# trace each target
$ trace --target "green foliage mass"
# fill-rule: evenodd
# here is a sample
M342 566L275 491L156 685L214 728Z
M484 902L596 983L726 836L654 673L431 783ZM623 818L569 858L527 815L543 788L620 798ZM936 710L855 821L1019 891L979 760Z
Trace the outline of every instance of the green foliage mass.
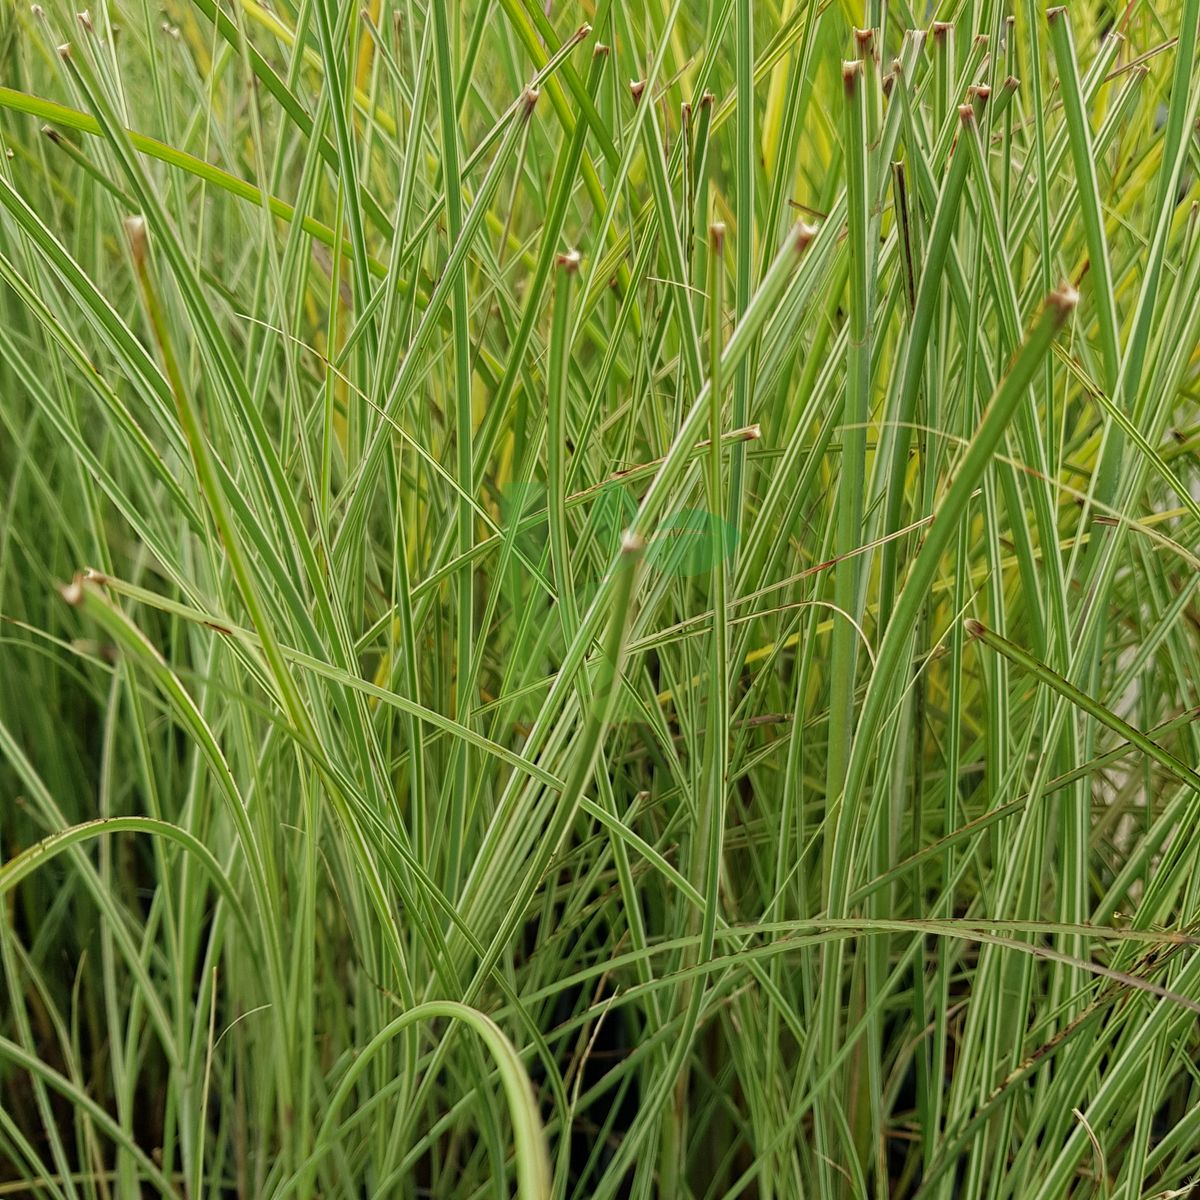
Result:
M289 1200L429 1196L444 1200L676 1200L1185 1198L1200 1172L1200 694L1200 219L1200 0L1072 4L800 0L367 0L96 0L90 11L12 1L0 10L0 1197Z

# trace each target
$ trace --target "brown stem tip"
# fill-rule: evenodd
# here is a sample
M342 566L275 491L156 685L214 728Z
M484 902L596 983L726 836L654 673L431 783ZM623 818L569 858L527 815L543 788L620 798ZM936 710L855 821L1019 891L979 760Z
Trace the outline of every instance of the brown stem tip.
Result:
M793 233L793 244L797 254L803 253L815 238L819 231L817 226L801 221L794 226Z
M1054 309L1060 322L1066 320L1077 306L1080 296L1076 288L1069 283L1065 282L1050 293L1047 299L1047 305Z
M964 621L964 629L967 634L972 637L981 637L987 632L986 627L977 619L968 617Z
M77 573L69 584L60 586L58 590L63 600L73 607L78 606L83 600L83 594L82 576Z
M710 243L714 252L721 252L724 246L726 227L723 222L714 222L710 227L709 231L710 237Z
M557 256L557 262L559 266L569 274L573 274L578 271L581 261L581 257L578 249L573 249L568 252Z
M124 226L135 264L139 267L144 263L147 242L146 225L143 215L134 215L125 219Z
M630 93L635 105L639 102L646 85L646 80L631 80L629 84Z

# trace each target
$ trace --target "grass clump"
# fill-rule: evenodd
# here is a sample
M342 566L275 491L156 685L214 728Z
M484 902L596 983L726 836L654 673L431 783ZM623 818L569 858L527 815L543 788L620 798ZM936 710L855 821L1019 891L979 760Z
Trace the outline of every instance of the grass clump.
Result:
M1200 4L857 6L803 0L424 6L414 0L103 0L84 14L51 0L0 12L0 782L0 977L0 1195L486 1198L1104 1197L1185 1196L1200 1170L1200 953L1198 517Z

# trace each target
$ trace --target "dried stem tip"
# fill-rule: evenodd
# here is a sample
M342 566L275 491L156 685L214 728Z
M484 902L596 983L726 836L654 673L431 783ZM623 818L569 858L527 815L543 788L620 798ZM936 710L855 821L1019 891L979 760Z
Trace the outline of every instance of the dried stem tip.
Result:
M631 80L629 84L629 88L631 96L635 104L639 102L646 85L646 80Z
M126 235L129 241L131 252L136 266L140 269L145 259L147 240L145 219L140 215L134 215L125 219L124 224Z
M862 62L858 60L851 60L842 62L842 73L844 86L848 95L853 95L863 68Z
M59 592L65 602L73 607L79 605L83 599L83 589L81 576L77 573L70 583L60 587Z
M794 226L793 233L793 244L797 254L803 253L815 238L819 231L817 226L801 221Z
M724 222L715 222L709 227L710 240L710 244L713 251L718 253L723 250L726 232L726 228Z
M1064 321L1069 317L1077 305L1080 297L1079 292L1068 282L1063 282L1059 287L1052 291L1047 298L1047 305L1054 309L1059 320Z
M569 274L573 274L577 272L580 266L581 258L579 251L575 248L563 254L557 255L557 265Z

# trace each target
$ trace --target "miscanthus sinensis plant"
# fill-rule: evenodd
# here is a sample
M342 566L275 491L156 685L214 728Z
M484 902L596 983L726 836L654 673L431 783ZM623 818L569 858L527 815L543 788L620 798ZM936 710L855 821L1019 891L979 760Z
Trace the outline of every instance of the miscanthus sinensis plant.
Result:
M1198 108L1200 2L921 5L791 0L471 0L98 0L89 11L20 1L0 10L0 996L0 1196L537 1199L1185 1197L1200 1168L1200 728Z

